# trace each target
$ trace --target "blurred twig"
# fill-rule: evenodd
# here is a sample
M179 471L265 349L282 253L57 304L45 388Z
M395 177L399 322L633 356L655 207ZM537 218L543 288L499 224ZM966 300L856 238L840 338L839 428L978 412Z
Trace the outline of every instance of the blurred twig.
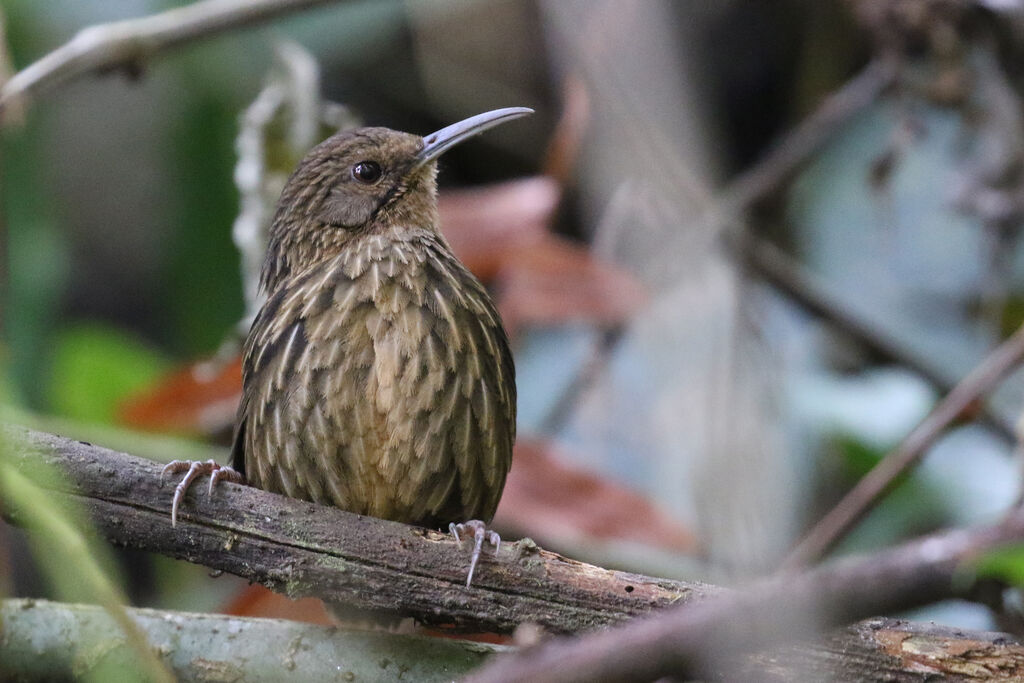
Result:
M979 400L1007 377L1010 372L1024 361L1024 325L993 351L944 397L942 401L905 437L903 441L866 475L856 485L805 537L782 563L782 570L791 570L818 559L839 541L891 486L897 478L915 465L951 423L966 412L970 411Z
M624 332L624 326L616 325L601 331L590 347L588 355L572 378L552 404L547 414L543 418L537 431L541 434L556 434L566 423L580 399L602 374Z
M31 97L90 73L122 69L133 75L141 70L143 62L159 52L182 44L241 27L262 22L284 14L327 4L335 0L205 0L146 17L95 25L81 30L68 42L21 70L0 87L0 121L4 120L6 112L17 103L26 103Z
M779 142L769 154L726 186L718 195L712 214L722 227L726 242L739 256L748 270L813 314L817 315L883 358L909 368L942 392L950 392L957 380L941 367L854 313L845 303L794 259L768 241L753 234L744 227L743 214L781 188L807 160L831 138L839 127L874 101L897 81L897 64L887 59L877 59L828 98ZM1013 426L986 406L980 406L980 417L1008 441L1015 439Z
M829 290L824 282L779 248L767 240L750 234L735 237L730 247L736 251L748 270L812 314L820 317L882 359L897 363L913 371L943 393L949 393L957 381L947 370L867 321L846 307L843 301ZM1014 427L1002 415L981 404L978 408L980 420L1008 441L1016 440Z
M778 142L765 157L733 179L718 195L712 207L712 213L724 228L734 227L746 211L783 187L803 165L855 115L877 100L897 80L897 67L892 61L879 59L871 62L859 73L823 100L821 104Z
M242 114L235 146L238 158L233 175L240 198L240 209L232 228L232 237L241 257L241 277L247 310L236 331L242 336L247 332L262 303L258 285L260 273L267 247L267 236L278 199L287 179L299 161L327 133L359 125L356 118L345 106L322 99L319 65L313 55L296 43L284 41L275 46L276 61L262 90ZM237 340L231 336L227 356L233 358L238 355Z
M696 678L764 680L764 669L750 670L740 661L744 654L770 646L818 635L823 629L870 615L900 610L955 596L969 597L977 584L970 564L983 553L1024 539L1024 510L1020 510L999 525L966 531L958 530L932 535L877 554L832 563L801 574L780 576L744 590L662 612L618 627L573 639L554 640L511 657L498 659L466 680L475 683L515 681L626 681L655 680L668 676L684 680ZM959 662L938 656L927 660L928 670L940 678L980 667L988 675L997 672L1008 680L1019 680L1024 673L1024 648L1016 644L1000 652L982 649L987 657L997 657L992 670L978 663L961 668ZM842 680L917 680L906 673L881 670L853 672L841 666L831 672ZM911 653L896 645L897 660ZM892 641L902 644L908 636ZM744 675L734 675L742 667Z
M807 161L853 116L876 100L896 80L895 64L885 60L878 60L871 63L841 88L827 97L815 110L789 133L759 162L738 176L719 192L714 200L702 196L710 205L706 218L717 230L736 239L744 239L742 229L745 212L774 192L778 192ZM587 360L564 390L542 422L541 433L554 433L561 427L580 398L602 373L622 336L623 329L617 326L603 331L595 343ZM578 137L579 117L585 116L587 101L579 92L579 79L567 80L566 108L581 112L576 116L565 116L559 130L565 129L565 134L560 136L556 132L555 140L564 137L575 141ZM863 340L876 338L865 324L841 327ZM831 301L828 308L817 308L818 314L827 315L834 310L841 319L849 318L839 301ZM561 166L572 166L563 150L562 155L549 154L549 158L558 159ZM569 144L563 147L575 154L578 146ZM676 175L680 182L686 175L681 171ZM760 275L767 275L776 271L770 270ZM670 167L676 162L668 159ZM868 343L874 349L879 345ZM902 360L903 355L893 356Z

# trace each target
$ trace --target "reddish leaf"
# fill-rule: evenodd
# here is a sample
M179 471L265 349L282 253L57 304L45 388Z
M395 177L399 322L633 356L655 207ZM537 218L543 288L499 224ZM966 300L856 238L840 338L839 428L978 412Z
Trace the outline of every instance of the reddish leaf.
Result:
M338 625L321 600L314 598L305 598L294 600L273 592L259 584L252 584L242 588L219 612L236 616L286 619L299 622L329 626ZM416 634L452 639L467 640L497 644L510 644L511 638L507 636L483 633L479 634L455 633L439 627L430 629L420 628L416 629ZM354 627L364 629L372 617L368 617Z
M241 393L241 360L239 356L226 363L211 361L194 364L169 375L150 391L126 400L118 411L118 418L124 424L148 431L192 434L212 436L230 432Z
M513 250L505 254L502 267L496 279L497 306L511 335L526 325L554 325L572 321L604 325L623 324L647 303L646 289L626 271L594 259L587 248L549 234L539 244Z
M577 542L583 537L632 540L668 550L690 553L697 552L697 540L688 530L652 505L646 498L598 475L568 464L561 460L551 442L520 437L516 443L512 466L495 520L496 524L533 537L541 543Z
M322 625L332 625L333 621L327 612L322 601L314 598L305 598L294 600L273 592L259 584L252 584L243 588L221 611L225 614L237 616L277 618Z
M497 290L497 304L511 335L524 326L558 324L569 321L608 325L621 324L646 303L646 292L640 283L627 272L593 258L588 248L548 233L559 200L560 188L553 178L542 176L471 189L449 191L440 196L439 207L444 233L456 254L481 280L494 282Z
M484 281L492 279L501 267L506 254L513 250L537 244L545 238L548 226L559 201L560 189L552 178L538 176L476 188L444 191L439 197L439 210L443 232L454 252L472 272Z

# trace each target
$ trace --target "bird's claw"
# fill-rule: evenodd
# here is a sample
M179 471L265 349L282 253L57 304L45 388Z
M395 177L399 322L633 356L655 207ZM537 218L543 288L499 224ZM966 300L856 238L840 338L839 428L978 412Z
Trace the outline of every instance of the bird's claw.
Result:
M174 460L166 465L161 471L160 482L162 487L166 475L170 474L187 473L176 486L173 497L171 515L172 527L176 527L177 510L187 491L195 479L201 475L206 474L210 475L210 480L208 488L208 495L212 497L213 489L217 482L224 480L239 483L243 483L243 477L239 472L230 467L221 465L213 460L209 460L205 462L197 461Z
M472 532L472 537L474 542L466 584L467 589L471 586L472 579L480 556L483 544L485 540L494 546L494 553L497 554L500 548L500 537L495 531L487 529L485 523L479 520L470 520L463 523L450 523L449 529L456 542L461 544L462 540L461 534Z

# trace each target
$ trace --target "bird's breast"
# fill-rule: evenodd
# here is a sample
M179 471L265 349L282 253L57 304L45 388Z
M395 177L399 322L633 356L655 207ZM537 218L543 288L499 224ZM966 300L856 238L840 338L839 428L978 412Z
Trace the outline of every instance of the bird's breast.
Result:
M356 511L408 521L436 518L449 506L486 516L492 515L510 461L515 419L514 373L505 335L493 306L483 287L451 254L441 240L425 234L418 239L392 239L370 235L340 255L300 275L268 301L269 314L257 318L247 351L246 396L255 437L249 440L255 463L267 479L280 481L285 493L328 502Z

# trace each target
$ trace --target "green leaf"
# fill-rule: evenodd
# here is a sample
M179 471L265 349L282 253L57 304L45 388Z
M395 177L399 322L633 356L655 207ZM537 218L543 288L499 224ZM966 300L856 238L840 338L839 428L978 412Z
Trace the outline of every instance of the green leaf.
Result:
M1024 544L1015 544L993 550L981 556L975 563L975 571L979 577L996 579L1015 586L1024 586Z
M879 463L885 455L885 451L870 445L865 441L853 435L841 434L834 438L833 442L840 455L845 474L855 481L865 475Z
M51 370L48 397L50 406L54 413L79 420L109 424L113 422L118 404L128 396L148 386L170 367L169 361L139 340L121 331L96 324L80 324L58 331Z

